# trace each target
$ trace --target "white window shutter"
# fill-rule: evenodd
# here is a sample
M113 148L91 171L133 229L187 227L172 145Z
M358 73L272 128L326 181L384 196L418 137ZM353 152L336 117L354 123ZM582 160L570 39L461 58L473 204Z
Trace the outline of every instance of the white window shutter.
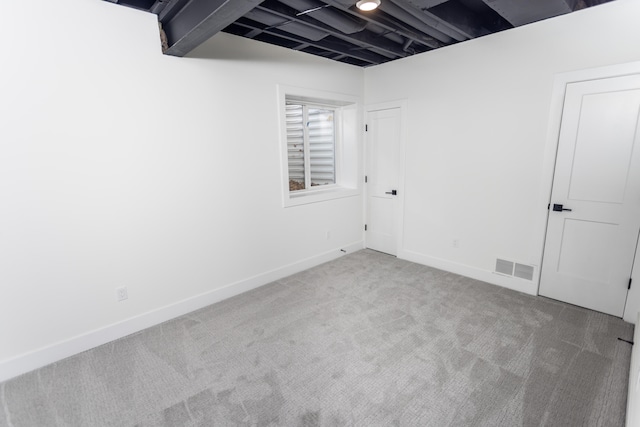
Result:
M302 190L317 186L336 183L335 176L335 111L331 109L294 102L287 102L286 108L287 155L288 165L289 191L295 191Z
M335 129L334 112L333 110L314 107L309 107L308 114L309 156L309 161L311 186L331 184L335 184Z
M304 121L303 106L295 104L286 104L286 111L287 153L288 161L289 185L291 191L305 189L305 179L304 138Z

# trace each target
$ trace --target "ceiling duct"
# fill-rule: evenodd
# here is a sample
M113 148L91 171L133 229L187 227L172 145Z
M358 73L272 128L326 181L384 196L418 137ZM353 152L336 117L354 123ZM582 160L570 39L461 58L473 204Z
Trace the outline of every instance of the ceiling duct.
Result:
M411 39L414 42L432 49L444 46L441 42L430 36L422 32L414 30L415 28L390 15L377 13L362 12L353 7L354 4L352 0L323 0L323 2L354 16L358 17L367 22L367 25L375 24L386 31L397 34L405 38Z
M443 43L448 44L453 43L455 40L450 36L435 28L439 24L433 20L429 21L428 19L418 19L417 17L390 1L381 2L379 9L405 23L430 36L438 40ZM424 21L426 20L432 23L430 24ZM416 10L416 12L421 13L420 11Z
M405 44L405 39L396 33L387 30L377 25L372 23L368 23L366 29L380 36L382 36L396 43L401 44Z
M421 10L428 9L430 8L446 2L448 0L407 0L407 2L416 8Z
M514 26L520 26L552 17L568 13L572 11L568 3L564 0L482 0L489 6Z
M405 0L392 0L384 3L392 3L399 7L402 10L440 32L445 34L455 40L460 41L464 41L470 38L472 38L463 32L441 19L426 10L417 9Z
M169 4L171 0L156 0L149 10L150 12L159 16L163 11Z
M345 34L353 34L361 31L366 27L366 22L337 11L323 7L326 4L313 0L280 0L280 2L301 12L311 11L304 15L309 16L330 26L337 29Z
M451 26L469 38L477 38L489 34L489 31L483 27L476 17L474 12L463 4L453 0L451 0L431 8L428 13L446 22Z
M292 22L271 13L256 8L249 12L244 17L263 24L271 28L277 28L286 32L315 41L319 41L329 34L325 32L305 25L297 22Z
M402 40L398 43L394 43L386 39L381 39L377 34L366 29L359 32L347 35L334 28L311 17L307 16L309 13L298 13L293 9L283 4L273 1L266 1L259 6L253 11L261 11L265 13L270 17L275 16L283 20L285 24L279 27L288 32L286 23L296 23L300 29L308 28L320 32L324 35L330 35L336 38L357 46L357 49L366 49L390 59L407 56L407 52L401 49ZM301 36L305 37L304 30Z

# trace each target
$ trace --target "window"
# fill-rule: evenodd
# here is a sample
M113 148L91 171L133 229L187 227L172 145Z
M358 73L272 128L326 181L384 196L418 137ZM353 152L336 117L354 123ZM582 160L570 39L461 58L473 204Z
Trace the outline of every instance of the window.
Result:
M288 101L286 105L286 115L289 185L289 191L300 191L316 186L335 184L335 110L327 107L308 105L292 101Z
M312 90L279 86L279 91L283 188L283 203L285 207L351 196L359 194L359 183L357 178L359 165L359 144L361 132L359 99L351 96Z

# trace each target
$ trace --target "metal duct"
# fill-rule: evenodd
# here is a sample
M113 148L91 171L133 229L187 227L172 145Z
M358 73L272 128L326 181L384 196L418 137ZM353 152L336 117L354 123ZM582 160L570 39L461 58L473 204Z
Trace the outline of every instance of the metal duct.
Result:
M528 24L533 22L568 13L572 11L568 3L564 0L537 0L533 1L529 0L482 0L489 6L514 26L518 26Z
M375 34L365 30L357 33L347 35L332 27L313 18L306 16L307 14L296 14L291 12L291 8L282 4L273 2L269 2L257 7L254 11L261 11L267 14L269 17L276 16L280 19L296 24L294 28L302 30L302 37L305 37L304 30L305 27L342 40L348 43L357 45L361 48L372 51L390 59L406 56L406 52L401 49L398 45L393 43L386 39L377 38ZM288 31L284 26L278 28L283 28Z
M489 32L478 20L474 18L475 13L464 5L453 1L448 1L432 8L427 12L433 16L445 21L452 27L469 38L474 38L489 34ZM492 10L485 5L482 4L488 10ZM498 18L497 14L493 13Z
M274 26L279 25L286 21L286 20L271 13L263 11L256 8L244 15L244 17L263 24L269 26Z
M149 10L152 14L160 15L164 9L168 6L170 0L156 0L155 2Z
M412 6L404 0L392 0L394 4L410 15L418 19L426 24L430 27L446 35L452 39L458 41L464 41L474 36L466 33L457 27L426 10L419 10Z
M359 11L354 5L352 0L323 0L323 2L352 15L364 20L368 24L374 24L385 30L399 35L404 38L408 38L422 46L432 49L443 46L444 44L432 37L427 35L423 32L419 31L405 23L387 14L369 13Z
M455 39L436 28L438 26L438 22L434 20L429 21L425 15L416 9L416 12L422 14L425 19L420 19L406 11L389 0L380 3L379 9L405 23L434 38L444 43L449 44L461 37L458 33Z
M418 9L424 10L436 6L445 2L449 0L407 0L407 2Z
M355 2L352 0L334 0L332 1L325 1L325 3L330 4L334 3L334 7L336 3L344 8L349 8L354 6Z
M391 32L379 26L372 23L367 23L366 29L376 34L384 37L392 41L401 45L405 43L405 39L396 33Z
M318 8L320 9L305 14L325 24L337 29L345 34L353 34L361 31L366 27L366 22L334 10L326 8L322 8L326 4L313 0L278 0L282 3L301 12Z
M297 22L292 22L275 15L256 8L249 12L244 17L271 27L274 27L292 34L314 41L319 41L328 35L328 33L305 25Z

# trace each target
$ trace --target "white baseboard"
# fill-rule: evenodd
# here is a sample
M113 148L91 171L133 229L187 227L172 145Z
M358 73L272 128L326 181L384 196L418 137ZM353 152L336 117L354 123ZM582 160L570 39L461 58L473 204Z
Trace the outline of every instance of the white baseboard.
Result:
M335 259L364 247L363 241L359 241L281 267L171 304L107 326L71 338L0 362L0 382L2 382L44 366L142 330L215 303L310 268Z
M537 282L532 282L522 279L514 277L504 276L491 271L487 271L466 265L406 250L400 250L398 254L399 258L447 271L467 277L482 281L532 295L537 295L537 290L538 286Z
M640 311L637 316L637 320L634 333L631 361L628 389L627 412L626 427L640 427L640 343Z

